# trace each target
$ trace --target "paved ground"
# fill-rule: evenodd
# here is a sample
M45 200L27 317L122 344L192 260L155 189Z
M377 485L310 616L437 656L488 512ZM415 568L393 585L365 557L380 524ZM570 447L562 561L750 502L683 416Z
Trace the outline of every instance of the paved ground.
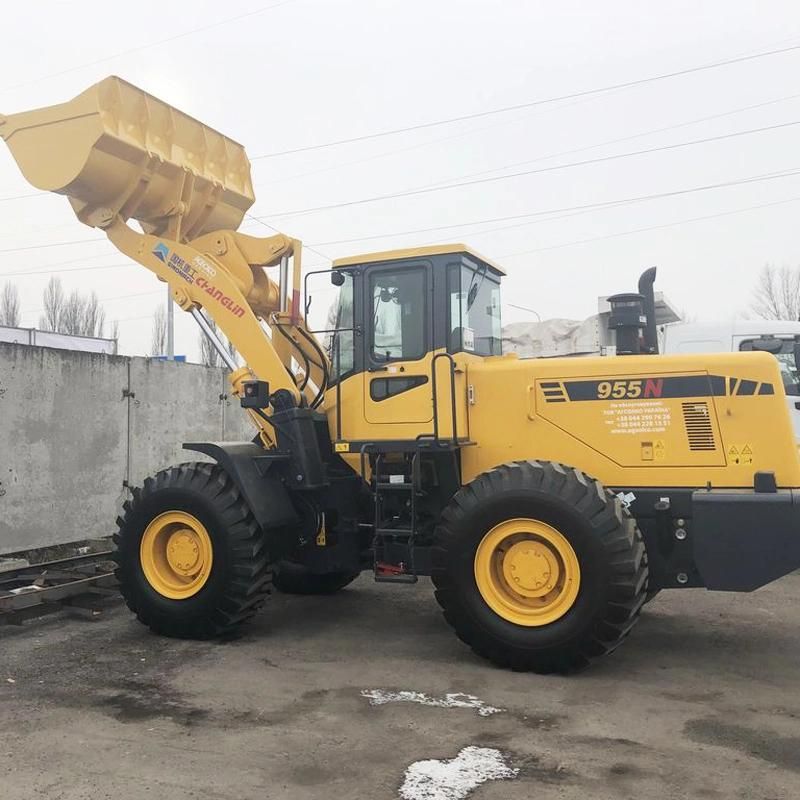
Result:
M153 637L118 606L96 623L52 618L15 630L0 629L0 796L5 800L122 800L204 798L224 800L328 798L396 799L407 767L417 760L453 758L466 745L497 748L518 772L516 780L484 782L471 796L477 800L624 798L784 799L800 797L800 573L751 595L712 594L699 590L663 594L650 605L630 640L615 654L577 677L540 677L501 671L481 661L455 639L438 612L427 581L412 589L376 585L365 577L338 596L326 599L277 596L244 638L228 645L169 641ZM370 706L362 689L418 690L439 697L449 692L467 692L507 711L484 717L470 709L437 708L405 703Z

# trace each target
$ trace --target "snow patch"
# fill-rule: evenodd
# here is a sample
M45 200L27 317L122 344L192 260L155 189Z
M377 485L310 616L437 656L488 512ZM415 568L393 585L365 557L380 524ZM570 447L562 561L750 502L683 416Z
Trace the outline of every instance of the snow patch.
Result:
M362 690L361 695L369 700L371 705L376 706L396 702L405 702L416 703L428 706L444 708L463 708L474 709L482 716L487 716L504 711L504 709L487 705L481 700L475 696L462 693L449 693L441 697L432 697L424 693L413 691L393 691L378 689Z
M502 754L497 749L470 746L461 750L455 758L442 760L433 759L415 762L408 767L399 793L402 800L462 800L468 796L470 792L485 782L492 780L507 780L516 778L520 770L508 766Z

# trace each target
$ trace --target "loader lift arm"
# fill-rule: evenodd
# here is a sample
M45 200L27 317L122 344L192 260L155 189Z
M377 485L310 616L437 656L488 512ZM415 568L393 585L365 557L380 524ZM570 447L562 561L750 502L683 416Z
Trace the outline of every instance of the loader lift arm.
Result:
M38 188L67 195L80 222L104 231L113 246L169 284L174 301L182 309L193 314L208 335L200 309L204 309L231 342L246 364L229 375L234 394L241 397L243 381L255 378L268 382L272 393L281 392L284 407L319 405L331 367L325 354L305 328L300 313L302 242L281 234L265 238L249 236L236 230L254 200L249 165L243 146L123 80L112 75L66 103L0 118L0 131L26 178ZM267 408L248 411L267 448L277 445ZM279 267L279 281L272 280L264 270ZM141 232L128 225L130 219L139 222Z
M110 241L123 253L144 266L170 285L174 301L184 311L195 313L201 308L205 310L234 346L247 365L231 373L230 378L234 393L241 397L243 381L256 378L268 381L272 392L283 390L291 396L294 405L311 404L322 388L329 368L323 350L313 348L300 331L306 332L297 310L297 300L288 301L288 292L267 277L264 268L282 265L291 256L294 262L294 272L299 272L301 243L281 235L260 239L231 231L214 232L192 242L180 243L165 238L136 232L121 219L117 217L105 230ZM275 444L272 429L258 413L250 412L251 418L271 447ZM292 357L307 366L303 377L292 371ZM268 336L259 320L266 322L272 334ZM285 279L288 271L284 268L281 277Z

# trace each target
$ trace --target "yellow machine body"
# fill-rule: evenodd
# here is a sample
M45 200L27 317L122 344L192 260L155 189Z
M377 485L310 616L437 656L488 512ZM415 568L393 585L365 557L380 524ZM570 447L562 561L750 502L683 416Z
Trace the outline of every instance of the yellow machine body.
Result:
M800 467L778 362L773 355L764 352L600 357L519 359L516 354L482 357L470 352L453 352L453 397L444 348L434 347L417 360L391 362L371 370L365 351L363 367L327 391L325 406L339 452L355 470L359 468L358 453L364 442L412 440L421 435L434 435L434 418L439 435L465 442L460 454L462 478L465 483L498 464L532 458L571 464L611 486L640 487L752 487L754 471L774 470L779 487L800 487ZM461 243L365 254L335 260L333 267L338 271L429 266L435 286L443 285L441 275L459 255L469 263L485 265L499 283L503 269ZM371 403L374 385L401 377L419 379L420 386ZM356 346L367 349L363 335ZM438 388L434 401L434 372Z
M492 466L519 459L535 458L572 464L610 485L631 487L752 486L754 471L774 470L779 487L800 487L800 464L780 373L775 357L765 353L739 353L731 354L532 359L520 360L517 356L456 358L456 413L458 437L469 442L460 455L465 483ZM390 399L381 405L382 420L368 418L370 375L361 373L342 382L342 438L336 449L355 467L361 441L412 440L421 433L431 434L434 409L429 385ZM447 388L437 400L440 427L447 435L452 429L451 402ZM331 429L335 431L336 391L330 388L326 403ZM431 373L431 353L416 365L419 371ZM439 364L440 382L446 386L444 365Z
M779 487L800 487L800 467L779 368L774 357L766 353L736 354L535 359L493 358L466 369L473 399L468 415L469 437L478 444L463 451L464 479L468 480L491 465L529 457L573 464L611 486L639 487L674 486L752 487L754 471L774 470Z

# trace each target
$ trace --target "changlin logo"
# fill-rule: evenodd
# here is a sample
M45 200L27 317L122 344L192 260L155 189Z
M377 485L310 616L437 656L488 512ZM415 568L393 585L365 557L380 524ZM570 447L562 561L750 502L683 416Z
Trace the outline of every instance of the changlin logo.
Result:
M195 283L196 286L204 291L214 299L220 302L221 305L237 317L242 317L245 313L245 309L225 294L220 289L209 283L204 277L198 277Z
M163 243L159 242L155 247L152 252L158 259L165 263L166 263L169 256L169 248Z

